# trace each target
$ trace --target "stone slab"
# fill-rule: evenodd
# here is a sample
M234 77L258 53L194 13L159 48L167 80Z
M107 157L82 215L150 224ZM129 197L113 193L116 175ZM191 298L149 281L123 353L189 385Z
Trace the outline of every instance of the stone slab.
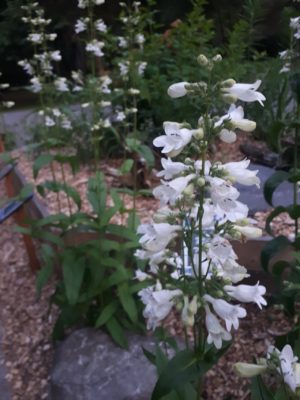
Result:
M85 328L72 333L57 349L51 376L50 395L50 400L149 400L151 394L156 381L156 369L146 358L143 353L141 347L154 351L155 345L154 339L133 334L128 334L129 350L124 350L117 346L106 333L90 328Z
M3 335L2 334L2 329L0 325L0 399L3 400L11 400L11 393L7 382L5 377L7 372L6 373L4 354L3 356L2 347L2 339Z
M253 186L235 185L240 192L239 200L244 203L249 207L250 214L259 211L263 211L268 210L272 207L264 200L263 189L265 181L276 171L274 169L256 164L251 164L249 169L254 170L258 170L258 176L261 180L261 184L260 188ZM273 202L274 206L282 205L285 206L292 204L293 200L293 185L287 182L283 182L277 189L274 193L273 198ZM298 199L300 202L300 196L298 193Z

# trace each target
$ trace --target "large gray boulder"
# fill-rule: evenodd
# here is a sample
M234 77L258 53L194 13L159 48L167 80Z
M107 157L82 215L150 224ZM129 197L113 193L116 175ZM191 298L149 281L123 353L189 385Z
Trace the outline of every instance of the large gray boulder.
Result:
M155 342L153 338L130 334L128 335L129 351L120 348L113 342L107 334L95 329L87 328L75 332L68 337L58 348L55 355L54 364L51 377L50 394L50 400L149 400L156 380L156 369L146 358L141 350L142 346L151 351L155 349Z

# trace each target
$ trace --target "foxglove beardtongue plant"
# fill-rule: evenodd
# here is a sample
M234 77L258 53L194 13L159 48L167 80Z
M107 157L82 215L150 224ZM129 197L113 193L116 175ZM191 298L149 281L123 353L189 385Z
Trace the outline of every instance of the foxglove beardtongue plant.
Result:
M237 256L233 249L229 238L244 240L249 237L257 237L261 235L261 230L252 226L247 218L248 208L239 201L239 191L232 185L236 182L246 185L259 185L258 171L248 171L249 161L245 160L223 164L219 162L210 162L207 158L209 144L217 138L224 140L224 131L230 132L231 141L235 140L237 128L249 132L255 129L256 123L244 118L243 106L234 104L238 99L248 102L258 101L262 106L265 98L258 90L260 80L252 84L236 83L232 78L218 83L214 81L214 64L221 61L221 55L209 60L202 55L197 58L200 65L208 70L209 77L208 82L182 82L171 85L167 92L171 97L178 98L186 95L197 97L202 104L206 105L207 112L198 119L198 126L194 127L187 123L171 122L164 122L164 133L154 140L154 145L163 149L162 153L168 157L162 159L161 184L154 189L153 193L164 208L154 217L159 223L141 225L137 232L141 234L140 243L143 249L136 253L136 257L149 261L149 268L141 274L137 274L136 278L148 282L149 286L138 293L146 306L144 314L150 328L155 329L173 308L182 309L181 317L185 329L192 326L194 341L194 356L199 367L213 343L219 357L224 342L232 340L232 329L238 329L240 320L246 317L246 309L242 306L231 302L246 303L256 303L259 308L267 304L264 296L266 289L258 283L254 286L237 284L248 275L246 269L237 263ZM229 110L221 117L210 114L214 108L213 100L218 98L231 103ZM172 265L166 261L164 254L174 252L174 258L178 257L177 251L181 248L181 242L188 256L183 258L183 263ZM159 291L169 293L169 296L160 296L160 307L154 307L152 294L158 297ZM201 376L198 393L201 399ZM192 311L188 308L193 302Z

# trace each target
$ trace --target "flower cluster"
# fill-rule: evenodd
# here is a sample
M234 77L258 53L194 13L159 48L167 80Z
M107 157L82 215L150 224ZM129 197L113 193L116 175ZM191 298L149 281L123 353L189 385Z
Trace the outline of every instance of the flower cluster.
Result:
M4 109L8 109L14 106L16 104L12 101L8 101L2 100L0 97L0 104ZM8 89L10 85L7 83L0 83L0 91ZM0 71L0 76L1 78L2 74ZM1 96L1 92L0 94Z
M279 57L283 60L284 64L281 70L280 69L280 73L286 73L290 72L292 65L299 56L299 54L297 50L296 49L295 42L299 40L300 38L300 17L290 18L291 39L290 42L290 48L279 53Z
M178 309L182 309L181 317L185 326L206 326L208 343L213 343L218 350L222 347L222 341L231 340L231 331L238 328L240 318L246 317L246 310L238 304L231 304L231 300L243 303L256 303L259 308L267 304L264 296L266 289L258 283L254 285L236 284L248 276L246 268L237 262L237 256L232 247L229 239L243 239L260 237L261 230L251 225L251 221L247 217L249 208L239 201L239 193L233 184L254 185L259 186L258 171L249 170L249 160L228 163L210 162L207 158L209 143L217 137L226 142L232 143L236 138L236 131L240 129L249 132L255 129L255 122L245 119L242 106L235 106L237 100L248 102L258 101L261 105L266 98L257 90L261 81L250 84L242 84L230 79L225 81L208 84L204 82L182 82L171 85L167 93L174 98L190 95L198 96L212 110L211 98L221 98L232 103L226 114L222 116L212 116L208 112L199 118L198 126L194 128L188 123L164 122L164 134L154 140L154 145L161 148L166 157L161 160L163 170L157 174L161 179L161 184L154 189L153 194L160 202L161 208L155 216L153 223L143 224L138 228L142 250L137 250L136 257L147 261L149 266L147 271L138 271L136 278L149 282L149 287L141 290L139 294L145 306L144 316L148 321L148 328L153 329L166 317L174 306ZM208 60L202 55L199 62L203 67L203 59L207 60L207 66L213 80L213 64L220 61L220 57ZM182 242L184 257L180 257L181 247Z
M269 372L279 374L286 385L294 392L300 387L300 363L297 363L298 357L294 356L293 351L290 345L285 345L281 351L274 347L275 346L270 346L268 350L266 359L259 359L257 364L252 364L240 362L235 364L235 369L238 374L243 377L252 377Z

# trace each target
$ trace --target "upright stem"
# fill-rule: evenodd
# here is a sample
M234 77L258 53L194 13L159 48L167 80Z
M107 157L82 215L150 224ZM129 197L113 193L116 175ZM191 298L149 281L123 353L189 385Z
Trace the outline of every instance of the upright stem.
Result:
M64 166L61 162L60 167L61 165L61 171L64 185L67 186L65 171ZM72 207L69 194L66 191L67 199L68 206L69 212L70 217L72 214Z
M295 174L298 167L298 142L299 130L297 126L295 129L295 135L294 142L295 140L294 147L294 166ZM293 200L294 206L295 208L298 204L298 181L295 181L293 185ZM298 218L295 218L295 240L298 234ZM299 104L297 104L297 120L299 117L299 108L300 110Z

